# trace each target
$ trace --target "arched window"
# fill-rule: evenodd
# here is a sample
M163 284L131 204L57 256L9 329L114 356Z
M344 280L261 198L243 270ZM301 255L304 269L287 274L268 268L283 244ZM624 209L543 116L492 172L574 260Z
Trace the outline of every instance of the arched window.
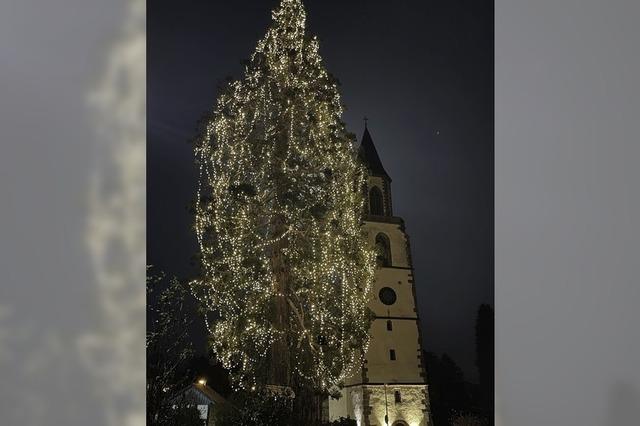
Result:
M377 262L378 266L383 267L387 267L391 266L391 257L390 242L388 237L384 234L380 233L376 237L375 245L376 249Z
M384 215L383 196L381 191L378 187L374 186L369 193L369 199L370 215L376 215L380 216Z
M402 401L402 399L400 391L395 390L394 395L395 403L401 403Z

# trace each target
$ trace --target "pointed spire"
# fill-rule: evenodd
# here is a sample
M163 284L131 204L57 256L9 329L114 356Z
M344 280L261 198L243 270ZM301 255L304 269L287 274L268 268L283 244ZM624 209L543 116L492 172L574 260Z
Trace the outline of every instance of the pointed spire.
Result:
M365 128L359 150L359 156L366 166L371 174L389 179L390 182L391 179L385 170L380 159L370 134L367 123L368 119L365 118Z
M306 24L306 14L304 6L301 0L281 0L280 4L272 10L272 22L265 35L258 43L251 59L259 62L256 68L264 68L264 61L268 64L267 68L286 74L289 70L289 66L284 64L289 60L300 61L303 53L306 48L310 46L309 52L304 52L308 55L317 55L317 41L305 42Z

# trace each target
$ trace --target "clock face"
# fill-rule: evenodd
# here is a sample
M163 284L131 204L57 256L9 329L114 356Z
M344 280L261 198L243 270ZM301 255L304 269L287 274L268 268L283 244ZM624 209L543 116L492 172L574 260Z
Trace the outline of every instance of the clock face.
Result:
M381 289L379 293L379 297L382 303L386 305L392 305L396 302L397 298L396 294L394 290L388 287L385 287Z

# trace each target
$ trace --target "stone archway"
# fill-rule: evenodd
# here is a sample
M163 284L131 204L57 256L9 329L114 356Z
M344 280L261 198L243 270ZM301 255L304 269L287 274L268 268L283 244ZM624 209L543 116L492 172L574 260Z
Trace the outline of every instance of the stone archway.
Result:
M401 420L397 420L399 421L395 421L392 425L393 426L407 426L409 425L405 422Z

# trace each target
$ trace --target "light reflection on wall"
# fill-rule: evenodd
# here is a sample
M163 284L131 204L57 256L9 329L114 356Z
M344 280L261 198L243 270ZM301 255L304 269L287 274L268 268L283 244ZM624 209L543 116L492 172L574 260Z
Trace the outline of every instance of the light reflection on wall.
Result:
M372 417L376 419L377 423L381 425L385 425L385 417L388 411L389 425L393 425L396 421L403 421L407 423L411 426L421 426L426 425L423 409L425 409L424 401L425 399L425 386L399 385L387 385L385 397L385 386L368 386L367 390L369 393L369 403L373 408ZM403 402L395 403L394 398L394 393L396 390L400 392Z
M352 404L354 412L355 419L358 426L362 426L363 422L363 398L362 391L358 388L349 391L351 392Z

